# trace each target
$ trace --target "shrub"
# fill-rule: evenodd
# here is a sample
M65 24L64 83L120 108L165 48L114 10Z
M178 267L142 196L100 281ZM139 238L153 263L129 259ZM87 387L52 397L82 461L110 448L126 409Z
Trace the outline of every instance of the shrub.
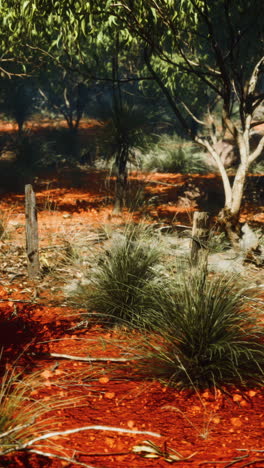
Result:
M226 233L222 232L218 233L213 230L211 230L209 234L208 244L207 244L209 252L212 253L218 253L231 249L231 245L229 240L227 237Z
M21 374L17 373L15 367L11 370L7 370L2 377L0 387L0 453L3 455L20 449L23 444L36 437L36 435L51 431L54 427L51 422L49 414L52 411L70 406L71 400L63 400L59 397L53 398L47 403L42 400L36 400L30 395L36 390L40 390L42 377L41 373L37 372L23 377Z
M258 174L263 174L264 172L264 152L262 152L262 153L253 163L250 167L249 170L251 173Z
M150 299L148 292L149 284L156 278L157 274L154 268L158 265L161 255L161 250L156 241L150 238L150 229L141 227L129 226L126 230L125 235L114 239L115 243L100 256L98 264L95 269L89 286L85 285L78 289L75 294L89 309L97 312L100 316L102 321L109 325L120 324L134 326L139 325L142 321L141 313L146 308Z
M143 160L143 169L150 171L155 171L173 173L204 173L208 172L208 166L203 157L202 153L197 153L197 150L187 142L185 142L176 137L163 136L153 149Z
M245 291L237 287L233 279L222 277L209 278L205 273L200 271L193 274L185 274L174 283L170 288L152 292L153 306L145 317L148 321L145 327L154 329L154 337L146 336L143 341L142 355L144 356L139 369L144 375L158 378L180 388L201 388L220 387L233 384L243 386L250 384L263 384L264 378L264 352L263 341L264 335L263 324L259 324L257 312L249 307L250 299L245 298Z

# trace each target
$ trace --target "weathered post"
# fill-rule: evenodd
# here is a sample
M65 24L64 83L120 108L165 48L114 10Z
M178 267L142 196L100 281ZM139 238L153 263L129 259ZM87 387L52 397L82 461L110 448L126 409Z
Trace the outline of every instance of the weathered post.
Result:
M25 206L26 228L26 247L28 267L28 274L30 278L35 278L38 274L40 269L39 262L39 256L38 233L38 225L37 216L36 199L35 194L31 185L29 184L25 186Z
M191 265L194 267L199 266L206 268L207 264L208 252L207 243L209 235L209 214L206 212L195 212L194 215L192 232L191 251Z

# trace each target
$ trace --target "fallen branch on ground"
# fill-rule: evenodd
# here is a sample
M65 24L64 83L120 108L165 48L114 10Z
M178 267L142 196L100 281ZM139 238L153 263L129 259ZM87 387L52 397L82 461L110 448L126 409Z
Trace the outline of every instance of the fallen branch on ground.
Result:
M86 357L78 356L63 354L54 353L50 353L49 356L64 359L80 361L89 362L127 362L133 359L125 358L118 358L104 357L98 358Z
M161 437L161 434L149 431L132 430L130 429L116 427L99 425L95 425L93 426L85 426L77 428L65 430L66 431L56 431L44 434L33 439L18 447L19 450L24 450L31 446L37 442L48 439L54 437L64 436L84 431L92 430L97 431L103 431L116 432L128 434L147 435L155 437Z

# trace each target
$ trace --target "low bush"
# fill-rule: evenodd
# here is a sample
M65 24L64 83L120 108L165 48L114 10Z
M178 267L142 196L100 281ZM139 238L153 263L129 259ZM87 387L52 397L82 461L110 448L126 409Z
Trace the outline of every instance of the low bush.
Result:
M157 171L165 173L181 173L185 174L198 173L208 173L209 168L205 161L204 157L202 153L198 153L196 148L192 145L174 136L170 137L163 136L150 153L143 158L143 169L150 171Z
M78 406L81 407L88 405L83 397L65 397L65 394L61 395L56 392L48 398L43 398L43 390L45 395L48 378L53 377L53 384L59 387L67 385L72 385L80 379L79 372L75 373L67 374L66 380L61 376L52 375L52 372L46 370L41 372L37 371L31 374L18 372L15 367L8 369L1 375L0 392L0 457L4 466L3 456L17 452L26 451L38 453L38 450L45 447L44 453L53 458L58 456L53 454L54 442L53 436L55 430L60 430L64 422L62 415L61 417L62 410ZM45 438L44 446L36 443Z
M250 308L250 300L243 289L239 289L234 280L226 277L217 277L211 278L201 271L197 273L184 274L174 281L168 289L157 290L152 292L152 305L145 317L146 322L145 327L154 330L153 337L148 335L144 338L141 353L143 360L138 362L140 372L153 378L158 378L163 381L181 388L201 388L220 387L233 384L239 386L263 384L264 380L264 333L263 324L259 320L259 313L263 314L263 310L257 313L256 309Z
M13 368L12 370L7 370L2 377L0 387L0 453L3 455L20 449L23 444L36 437L37 433L41 434L44 430L48 431L51 427L51 422L48 416L49 411L59 408L67 407L66 403L58 399L45 404L40 400L35 400L31 395L33 391L40 388L41 374L37 372L24 377Z
M229 240L227 237L226 233L222 232L216 232L212 229L209 234L209 237L207 246L210 253L220 253L225 251L231 249L231 245Z
M113 244L100 257L97 265L92 273L89 285L85 284L77 289L74 294L82 304L85 304L89 310L95 311L99 316L101 321L109 325L114 325L139 326L142 322L142 315L144 311L148 309L148 304L151 299L149 295L149 289L151 284L159 277L159 273L155 269L158 265L161 257L162 249L158 246L158 242L150 236L151 232L150 229L139 226L128 226L126 230L125 234L115 238Z
M253 164L250 168L250 172L254 173L255 174L263 174L264 172L264 158L262 154L262 157L258 158Z

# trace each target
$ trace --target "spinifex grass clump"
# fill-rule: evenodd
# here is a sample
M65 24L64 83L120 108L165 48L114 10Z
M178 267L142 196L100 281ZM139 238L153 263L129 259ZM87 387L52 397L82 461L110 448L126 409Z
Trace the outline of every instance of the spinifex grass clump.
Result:
M27 450L35 451L36 447L32 444L43 437L47 440L52 436L52 432L62 426L62 420L58 419L58 414L64 409L73 407L86 405L85 400L78 394L78 398L61 396L56 392L47 399L41 397L41 392L46 390L46 381L47 377L44 372L35 372L30 375L22 375L14 368L6 371L1 379L0 388L0 457L16 451ZM61 384L64 383L63 378L59 377L55 378L56 374L54 374L54 389L57 384L61 389ZM71 376L67 375L67 381L73 383L79 379L78 374L72 374ZM50 445L46 445L47 451L50 452L49 447L54 448L51 441ZM37 445L37 450L45 445Z
M153 337L148 336L144 341L142 357L141 372L160 379L181 388L193 387L198 388L220 387L233 384L243 386L250 384L260 384L264 382L264 328L256 308L250 308L250 299L245 298L245 291L237 288L232 279L215 277L211 278L201 271L178 278L168 290L160 290L152 295L154 307L147 312L148 326L154 330Z
M19 449L22 445L26 443L39 432L40 434L46 429L50 428L50 420L45 418L39 420L42 416L58 406L59 402L53 402L55 405L47 405L41 401L35 400L31 395L32 391L40 387L39 383L41 379L39 372L23 378L14 369L6 372L2 378L0 386L0 456Z
M142 323L142 313L148 306L150 299L148 291L149 283L153 281L158 274L155 268L158 264L161 256L161 249L155 239L151 238L152 233L150 229L132 226L127 228L125 234L119 238L114 240L112 247L105 251L93 274L91 288L83 288L82 295L89 309L97 312L101 318L100 320L109 325L119 324L122 325L137 326Z
M143 157L143 169L150 171L157 171L165 173L175 173L190 174L199 173L203 174L208 172L209 168L205 161L204 155L198 152L192 145L176 136L163 135L149 154Z

